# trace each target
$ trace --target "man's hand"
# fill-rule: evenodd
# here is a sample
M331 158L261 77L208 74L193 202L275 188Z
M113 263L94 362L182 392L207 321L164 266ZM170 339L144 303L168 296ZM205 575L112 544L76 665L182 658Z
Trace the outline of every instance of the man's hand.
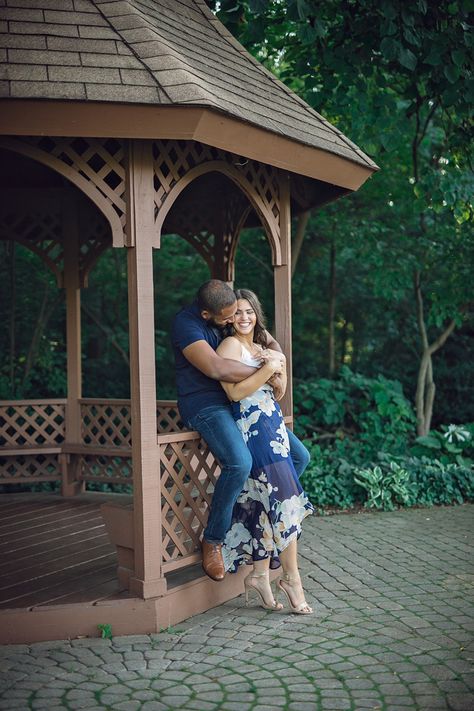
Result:
M283 397L285 390L283 381L280 374L276 373L266 382L272 386L275 400L279 401Z

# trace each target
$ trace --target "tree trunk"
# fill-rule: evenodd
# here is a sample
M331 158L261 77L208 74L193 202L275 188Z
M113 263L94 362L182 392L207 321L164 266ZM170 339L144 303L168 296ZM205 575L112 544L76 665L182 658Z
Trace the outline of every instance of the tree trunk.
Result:
M334 240L332 240L330 250L330 268L329 291L329 303L328 326L328 368L330 377L334 377L336 373L335 340L335 325L336 303L337 288L336 281L336 271L335 267L336 257L336 250Z
M291 257L292 261L292 266L291 275L294 276L298 260L300 255L306 228L311 212L309 209L298 216L297 227L294 239L292 245L292 253Z
M28 352L25 364L22 380L22 389L27 382L35 360L41 338L54 311L60 299L60 294L55 298L47 308L49 292L49 285L46 281L44 290L43 297L30 346Z
M16 349L15 338L16 294L16 271L15 256L16 258L15 241L10 241L10 282L11 304L10 320L9 339L9 373L11 397L15 397L15 351Z
M416 271L414 277L415 293L417 308L417 316L422 344L422 354L418 374L415 402L417 422L417 436L424 436L430 431L436 387L434 382L433 373L432 355L442 347L455 328L455 321L451 320L439 337L433 343L429 344L424 316L423 301L421 289L421 272Z
M120 346L110 328L104 325L96 315L88 308L84 305L83 303L81 307L84 312L106 337L110 343L117 351L120 355L125 363L129 368L130 362L128 353Z

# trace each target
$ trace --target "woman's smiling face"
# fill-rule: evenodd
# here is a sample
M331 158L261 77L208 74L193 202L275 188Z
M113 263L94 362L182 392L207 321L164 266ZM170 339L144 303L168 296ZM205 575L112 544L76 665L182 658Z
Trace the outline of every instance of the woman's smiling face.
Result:
M256 324L256 314L248 300L244 299L239 299L237 302L237 311L236 311L233 324L235 331L238 335L247 336L252 334Z

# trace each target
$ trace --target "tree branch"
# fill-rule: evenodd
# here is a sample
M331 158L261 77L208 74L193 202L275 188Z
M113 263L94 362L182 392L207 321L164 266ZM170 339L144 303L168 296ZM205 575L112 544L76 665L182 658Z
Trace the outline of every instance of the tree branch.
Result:
M102 324L98 318L89 308L82 304L81 308L84 312L96 325L107 337L110 341L111 345L118 351L127 365L130 366L129 356L118 343L115 339L109 328Z

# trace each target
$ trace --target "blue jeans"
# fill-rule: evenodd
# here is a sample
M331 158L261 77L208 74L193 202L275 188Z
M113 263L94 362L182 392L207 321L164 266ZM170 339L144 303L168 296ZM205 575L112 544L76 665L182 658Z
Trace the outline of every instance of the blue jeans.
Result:
M233 507L250 473L252 462L251 456L232 415L230 406L222 405L204 408L187 422L188 426L199 432L220 464L221 472L214 491L206 529L204 531L204 540L213 543L222 543L231 525ZM308 450L289 429L290 453L297 475L301 476L311 459Z

